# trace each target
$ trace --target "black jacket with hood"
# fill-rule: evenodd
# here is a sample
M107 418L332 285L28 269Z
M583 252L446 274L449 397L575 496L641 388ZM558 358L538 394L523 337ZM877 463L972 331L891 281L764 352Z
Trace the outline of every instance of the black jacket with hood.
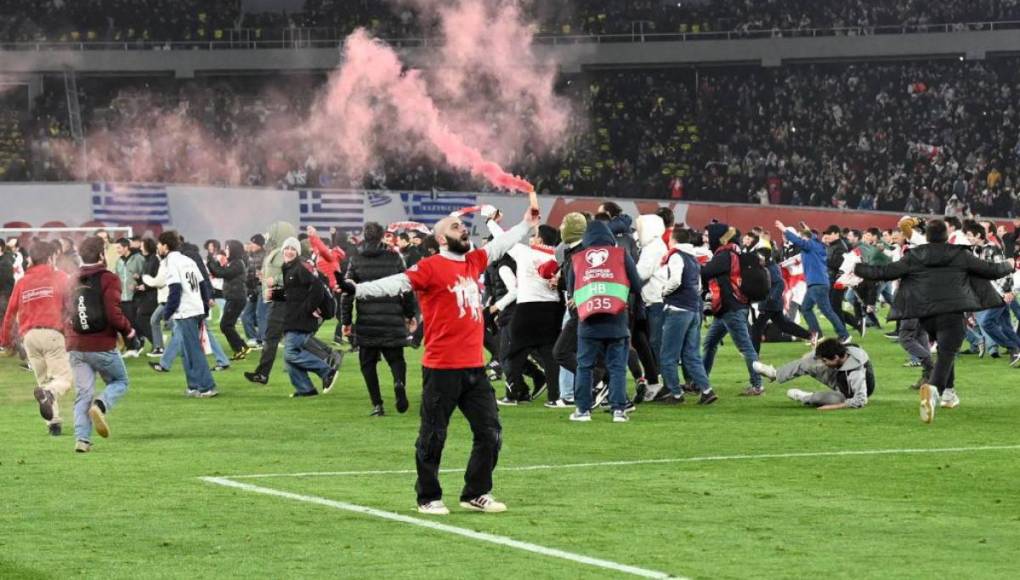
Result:
M248 296L247 287L247 268L244 247L238 240L228 240L227 245L230 257L226 266L221 266L218 260L213 259L207 263L211 274L223 280L223 288L222 292L223 298L227 300L246 301Z
M890 320L922 318L944 313L975 312L1004 305L1003 299L993 287L990 281L1005 277L1013 272L1012 262L992 263L973 256L969 247L943 243L930 243L913 248L899 261L886 265L872 265L858 264L853 271L856 275L867 280L901 280L888 316Z
M341 304L341 320L343 325L351 325L354 318L354 333L359 347L380 348L406 347L408 332L405 321L414 317L416 312L416 303L413 293L405 293L400 296L381 298L358 298L354 301L350 295L343 294ZM399 254L380 243L367 243L360 247L358 252L349 259L347 278L355 283L372 281L405 271L404 262ZM352 314L356 303L357 313L356 320Z

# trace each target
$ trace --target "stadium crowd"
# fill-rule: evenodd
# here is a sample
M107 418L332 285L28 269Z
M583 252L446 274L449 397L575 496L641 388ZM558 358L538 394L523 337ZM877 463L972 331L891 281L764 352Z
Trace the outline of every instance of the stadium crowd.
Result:
M510 168L531 177L544 193L594 196L609 192L630 196L887 210L952 215L1020 215L1016 168L1018 152L1016 95L1018 60L1012 57L975 61L941 61L784 66L774 69L734 67L693 70L596 72L563 77L561 92L577 104L582 127L571 136L561 155ZM286 151L259 143L254 137L266 125L307 109L321 76L288 76L285 91L276 77L190 81L144 78L112 79L82 78L79 87L87 135L112 142L126 160L145 145L144 132L134 131L156 110L192 120L225 148L245 151L239 182L254 185L473 190L479 185L463 175L428 169L428 162L396 169L383 163L360 182L351 183L335 168L318 163L312 150ZM69 169L58 161L54 142L68 137L63 84L49 81L28 121L8 111L0 120L0 180L67 180ZM129 163L90 178L114 180L138 179L216 183L215 176L181 173L191 157L167 149L154 174L131 176Z
M242 39L252 41L288 39L286 31L297 28L316 29L316 37L325 41L343 37L359 26L367 27L374 35L391 39L416 38L433 33L434 22L426 21L424 27L413 7L369 0L348 1L324 0L295 1L292 11L244 12L239 2L210 2L154 0L131 1L115 0L45 0L34 2L7 0L0 4L0 12L6 16L0 26L0 42L86 42L91 41L134 42L204 42ZM668 2L660 0L598 0L579 3L532 3L526 7L542 35L650 34L734 32L740 34L767 33L771 35L806 33L814 29L856 28L859 34L882 33L882 27L914 27L920 30L942 24L984 23L1020 20L1020 9L1016 0L978 0L970 2L947 0L899 0L879 3L857 0L848 2L799 0L723 2L703 0Z

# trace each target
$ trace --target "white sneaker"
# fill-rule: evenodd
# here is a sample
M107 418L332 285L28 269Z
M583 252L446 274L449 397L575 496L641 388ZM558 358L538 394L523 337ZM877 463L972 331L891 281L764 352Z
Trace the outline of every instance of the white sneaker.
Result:
M941 397L940 404L941 408L955 408L959 406L960 400L953 387L944 391Z
M920 404L920 418L923 423L930 424L934 419L936 409L940 403L937 388L929 384L924 384L919 388Z
M437 500L418 505L417 510L419 513L429 515L449 515L450 511L441 500Z
M613 413L613 423L623 423L629 421L629 416L625 410L614 410Z
M591 422L591 413L586 411L587 412L574 411L569 418L571 421L580 422Z
M795 401L805 404L807 403L808 397L810 397L811 393L800 389L792 388L787 391L787 397Z
M776 380L777 376L777 371L775 367L758 361L754 361L751 366L755 372L769 379L770 382Z
M637 402L643 402L654 401L659 394L663 388L663 384L649 384L646 389L644 398L640 401L634 401Z
M544 404L544 408L570 408L574 406L561 399L558 399L554 401L549 401Z
M460 506L466 509L487 513L501 513L507 511L507 506L503 503L496 501L490 494L486 494L467 501L461 501Z

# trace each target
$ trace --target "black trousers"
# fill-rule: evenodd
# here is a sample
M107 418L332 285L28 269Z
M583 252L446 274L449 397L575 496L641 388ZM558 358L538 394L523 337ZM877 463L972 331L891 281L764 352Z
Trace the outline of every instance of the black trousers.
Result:
M407 368L405 360L403 347L382 348L361 346L359 350L359 357L360 369L366 385L373 406L382 405L383 401L381 395L377 366L380 356L384 358L390 369L395 386L399 384L403 387L406 383L406 372Z
M277 348L283 336L283 330L286 311L286 305L282 302L271 302L268 306L267 321L262 351L259 363L254 372L268 378L272 370L276 357Z
M158 305L153 301L144 301L137 304L135 315L136 316L135 325L137 332L151 343L153 343L153 330L150 319L152 314Z
M546 376L540 368L532 362L528 355L533 354L537 356L535 349L527 349L522 367L512 369L509 358L503 358L499 360L503 370L506 383L506 397L515 400L526 400L531 397L523 380L524 376L530 377L533 383L546 380ZM506 355L511 354L512 335L509 322L507 324L499 328L499 353ZM519 374L515 375L511 372L516 370Z
M122 311L125 316L131 324L132 328L138 329L138 325L136 320L137 316L137 311L136 304L132 301L122 301L120 304Z
M227 340L232 350L236 353L246 346L245 342L240 336L236 328L236 324L246 305L246 300L240 299L230 299L225 302L224 309L220 324L220 330Z
M649 384L658 384L659 378L658 358L651 347L650 336L647 318L635 321L632 328L631 345L636 354L643 370L643 376ZM633 366L631 366L633 373Z
M830 304L835 312L840 316L844 323L855 328L859 328L859 319L853 314L843 310L843 305L846 292L846 289L829 288L829 294Z
M966 336L965 319L963 313L947 313L920 319L920 323L930 338L934 338L937 342L937 355L933 371L929 380L930 384L937 387L940 394L947 388L955 388L955 358Z
M419 505L442 498L442 489L439 480L439 471L450 419L454 410L459 408L469 423L473 436L473 444L464 479L465 483L460 498L463 502L488 493L492 490L492 474L497 464L502 441L501 428L494 391L486 376L484 368L456 369L433 369L423 366L423 387L420 430L416 445L416 458L417 480L415 486Z
M754 348L756 352L760 352L760 345L766 326L770 321L777 326L782 333L797 337L806 340L811 338L810 332L786 317L784 313L780 311L759 311L751 330L751 337Z

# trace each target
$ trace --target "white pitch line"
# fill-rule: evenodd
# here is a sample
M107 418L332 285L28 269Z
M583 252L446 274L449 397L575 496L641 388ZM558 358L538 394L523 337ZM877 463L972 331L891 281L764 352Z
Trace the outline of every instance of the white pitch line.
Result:
M624 466L744 460L855 456L971 452L1014 450L1020 450L1020 445L1005 445L1001 446L950 447L946 448L911 448L831 451L703 456L675 458L632 460L562 464L530 465L498 468L498 472L506 472ZM403 469L401 470L377 470L252 474L226 476L230 479L255 479L293 477L330 477L416 474L416 469ZM459 468L444 468L439 472L464 472Z
M332 500L316 496L298 494L261 486L239 482L223 477L200 477L206 482L235 489L334 508L341 510L420 527L436 531L511 548L641 577L659 579L676 578L687 579L662 572L632 566L543 546L506 537L467 529L350 503Z

